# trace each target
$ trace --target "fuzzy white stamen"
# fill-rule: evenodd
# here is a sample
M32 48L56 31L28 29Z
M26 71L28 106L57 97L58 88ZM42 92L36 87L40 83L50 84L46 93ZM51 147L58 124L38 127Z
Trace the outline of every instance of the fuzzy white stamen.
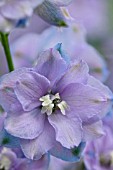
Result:
M65 101L61 101L61 99L59 93L54 94L56 95L50 94L46 95L42 97L39 99L42 103L42 107L41 112L42 114L46 113L48 116L52 114L54 109L55 112L55 109L59 109L63 115L66 115L65 111L68 107L67 103Z
M52 100L50 99L50 95L47 95L42 97L38 100L42 101L42 106L47 106L52 103Z
M65 115L66 115L65 111L68 107L67 103L64 101L63 101L59 103L58 106L61 111L62 114Z
M51 115L53 110L54 104L50 104L47 106L43 106L41 112L42 113L47 113L48 116Z

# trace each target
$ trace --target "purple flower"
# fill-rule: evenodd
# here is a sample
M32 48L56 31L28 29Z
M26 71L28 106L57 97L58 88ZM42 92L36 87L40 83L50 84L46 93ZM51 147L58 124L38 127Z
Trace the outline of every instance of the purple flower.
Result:
M105 125L104 127L106 134L102 137L101 138L89 143L87 143L86 148L84 154L84 159L85 165L88 170L92 169L93 170L112 170L113 168L113 142L112 144L113 140L113 133L110 127Z
M11 170L31 170L31 169L35 170L39 169L37 170L47 170L48 164L49 158L48 160L48 155L44 155L40 160L36 161L31 161L21 156L23 155L20 152L20 150L12 150L8 148L4 147L0 149L0 169Z
M45 153L49 151L53 155L59 158L66 160L75 161L80 158L80 154L83 148L83 144L80 142L88 141L103 135L103 131L101 119L109 110L111 106L113 96L111 92L108 88L92 77L88 73L88 67L86 63L81 60L77 60L73 63L69 62L69 61L63 52L61 52L61 46L59 43L55 48L45 51L38 57L37 61L37 65L33 68L21 68L1 77L0 90L0 102L2 106L8 114L7 118L5 119L4 126L5 130L11 135L20 139L20 145L26 157L32 159L40 159Z

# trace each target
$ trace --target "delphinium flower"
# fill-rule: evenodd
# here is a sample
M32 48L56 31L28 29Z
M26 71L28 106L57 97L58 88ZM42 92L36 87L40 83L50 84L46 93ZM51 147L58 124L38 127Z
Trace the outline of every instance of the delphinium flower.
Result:
M104 134L102 126L101 118L104 117L111 107L112 101L113 96L111 91L97 80L88 74L88 67L86 63L80 59L81 60L76 60L72 63L62 50L61 48L61 44L60 44L44 52L38 57L36 66L32 68L21 68L14 71L1 77L0 82L0 102L3 108L7 112L7 116L4 122L4 130L11 136L19 141L19 145L21 148L25 156L30 159L39 159L47 152L55 156L64 160L73 162L79 160L82 151L84 147L84 142L97 138Z
M48 166L48 156L46 155L44 155L41 159L37 161L33 161L29 160L24 157L22 157L17 153L21 151L17 150L15 153L15 151L10 149L10 148L3 147L1 148L0 149L0 169L3 170L32 170L30 169L35 170L47 170ZM18 158L18 154L19 156Z
M85 167L86 165L87 170L112 170L113 168L113 132L111 128L107 125L107 126L105 125L104 127L106 134L102 137L101 138L96 140L92 142L87 143L87 144L84 155Z
M68 51L73 61L78 57L86 61L89 67L90 73L92 75L98 79L102 81L104 81L106 80L108 76L108 72L107 68L106 63L101 55L94 47L87 43L86 36L86 32L85 28L81 25L77 23L75 23L71 22L68 28L64 28L62 29L64 30L60 31L54 27L51 27L47 29L39 35L39 34L32 33L26 34L22 36L14 42L11 46L13 58L17 59L24 62L25 60L25 58L29 58L31 60L27 60L28 65L32 61L33 64L34 60L40 51L47 49L59 42L63 43L63 47ZM33 55L32 56L30 51L32 51ZM17 62L19 68L19 61L18 63ZM31 44L33 44L32 46L31 48Z

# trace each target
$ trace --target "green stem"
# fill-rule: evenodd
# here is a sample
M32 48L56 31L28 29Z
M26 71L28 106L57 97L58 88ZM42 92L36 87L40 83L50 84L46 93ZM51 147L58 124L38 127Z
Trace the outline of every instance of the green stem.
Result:
M13 71L14 69L12 58L9 45L8 38L8 34L7 34L0 32L0 37L2 45L3 46L6 57L7 62L9 70L9 72Z

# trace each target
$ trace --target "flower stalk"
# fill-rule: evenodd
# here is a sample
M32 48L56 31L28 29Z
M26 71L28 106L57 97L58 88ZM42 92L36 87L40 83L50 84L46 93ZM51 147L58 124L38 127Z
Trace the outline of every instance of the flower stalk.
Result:
M14 69L14 67L11 54L8 40L8 34L1 32L0 33L0 39L4 50L7 62L9 70L9 72L13 71Z

